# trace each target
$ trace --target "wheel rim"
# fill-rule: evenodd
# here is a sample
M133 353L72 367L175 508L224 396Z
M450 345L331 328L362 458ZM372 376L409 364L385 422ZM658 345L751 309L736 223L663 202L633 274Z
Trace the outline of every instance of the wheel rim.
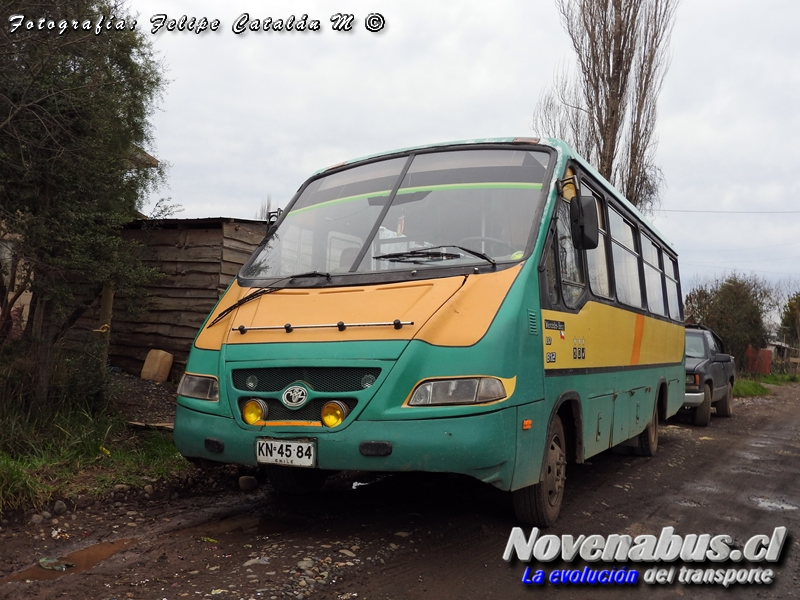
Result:
M648 431L649 439L651 447L653 447L656 445L658 437L658 417L657 406L654 410L653 417L649 426Z
M564 489L566 458L563 448L563 443L561 439L558 435L554 435L551 440L548 450L547 471L545 479L546 485L546 490L548 503L553 507L559 504Z

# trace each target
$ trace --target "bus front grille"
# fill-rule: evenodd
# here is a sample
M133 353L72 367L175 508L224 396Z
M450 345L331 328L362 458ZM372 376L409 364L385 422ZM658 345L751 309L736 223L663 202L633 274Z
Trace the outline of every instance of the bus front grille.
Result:
M232 371L232 378L234 387L239 390L259 392L274 392L281 391L293 383L302 382L314 391L339 393L359 391L370 387L379 377L381 369L377 367L277 367L273 368L238 369Z

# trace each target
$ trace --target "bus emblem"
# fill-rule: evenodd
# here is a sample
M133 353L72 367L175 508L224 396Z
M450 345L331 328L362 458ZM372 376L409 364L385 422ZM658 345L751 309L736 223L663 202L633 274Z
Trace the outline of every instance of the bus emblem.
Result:
M308 400L308 391L303 386L292 386L284 391L282 398L283 403L290 408L299 408Z

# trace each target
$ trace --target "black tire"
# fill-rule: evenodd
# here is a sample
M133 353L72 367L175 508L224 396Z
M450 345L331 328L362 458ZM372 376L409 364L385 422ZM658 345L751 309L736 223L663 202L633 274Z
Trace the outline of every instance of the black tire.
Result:
M560 512L563 500L565 481L566 461L566 442L563 425L560 418L557 414L549 425L547 438L548 442L545 448L544 476L541 482L513 491L513 499L515 512L517 519L525 523L541 527L548 527L554 524Z
M705 427L709 425L711 418L711 404L712 392L709 385L704 385L704 398L702 403L695 409L694 420L694 425Z
M717 416L724 417L728 417L732 416L733 410L733 401L732 384L728 383L725 397L721 400L720 400L715 404Z
M317 469L293 467L269 466L266 470L267 475L272 486L278 493L290 495L306 495L319 491L324 484L329 472Z
M634 454L639 456L650 457L655 455L658 448L659 430L658 401L655 400L653 414L650 422L644 431L640 433L637 439L637 445L634 449Z

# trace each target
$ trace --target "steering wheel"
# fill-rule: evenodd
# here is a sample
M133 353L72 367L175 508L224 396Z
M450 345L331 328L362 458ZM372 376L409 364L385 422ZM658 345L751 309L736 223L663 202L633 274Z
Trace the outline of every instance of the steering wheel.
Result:
M485 242L491 244L497 245L497 248L501 251L496 254L503 255L507 254L509 255L515 252L515 248L509 243L501 239L483 236L476 236L464 238L458 242L458 245L464 246L477 251L481 251L472 242ZM490 255L494 253L486 253ZM501 250L508 250L504 252Z

